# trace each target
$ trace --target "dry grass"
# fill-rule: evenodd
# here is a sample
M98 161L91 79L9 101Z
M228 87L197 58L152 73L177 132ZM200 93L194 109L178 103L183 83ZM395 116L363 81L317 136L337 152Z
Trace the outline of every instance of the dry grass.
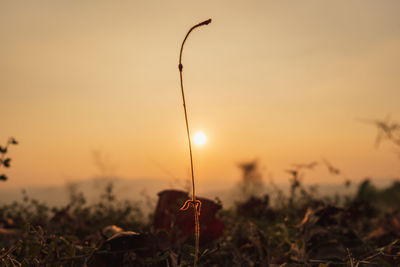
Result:
M195 29L202 26L207 25L211 22L211 18L207 20L202 22L191 27L187 33L182 43L180 51L179 60L179 65L178 65L180 76L180 82L183 104L185 119L188 140L190 159L191 170L192 188L192 199L187 200L181 208L181 210L186 210L190 207L194 208L195 222L195 249L194 266L196 266L198 258L199 250L199 238L200 232L199 219L201 208L201 201L196 199L195 183L194 170L192 149L191 142L190 129L188 119L186 104L184 91L183 80L183 70L182 57L184 45L191 32Z

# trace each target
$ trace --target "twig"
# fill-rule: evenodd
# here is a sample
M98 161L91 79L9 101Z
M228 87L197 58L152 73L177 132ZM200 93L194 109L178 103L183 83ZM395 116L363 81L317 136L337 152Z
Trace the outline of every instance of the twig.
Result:
M13 247L10 247L8 251L7 251L1 255L0 254L0 259L4 258L15 250L16 250L17 247L15 246L11 246Z
M201 26L207 25L211 22L211 18L207 20L202 22L191 27L187 33L182 43L179 56L179 65L178 65L180 76L180 84L183 103L187 135L188 139L191 169L192 187L192 199L186 201L180 210L186 210L190 207L193 207L194 211L195 219L195 251L194 266L197 266L197 263L199 251L199 237L200 233L199 218L201 207L201 202L198 200L196 200L195 186L194 171L192 150L190 132L187 113L183 82L183 72L182 57L184 45L190 33L195 29Z
M346 248L350 262L350 266L353 267L354 267L354 263L352 255L349 248Z

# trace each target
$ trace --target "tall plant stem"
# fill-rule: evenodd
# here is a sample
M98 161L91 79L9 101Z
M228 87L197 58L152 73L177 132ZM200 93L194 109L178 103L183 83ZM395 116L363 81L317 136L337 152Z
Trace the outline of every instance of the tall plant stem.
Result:
M180 84L183 103L187 135L188 139L189 150L190 158L191 174L192 184L192 200L187 200L181 208L181 210L185 210L189 208L189 207L193 207L194 211L195 219L195 251L194 266L198 265L197 264L199 249L199 240L200 230L199 219L201 207L201 202L198 200L196 200L195 181L194 172L193 155L192 150L190 130L188 119L186 104L184 91L183 80L183 73L182 56L185 42L192 31L200 26L207 25L211 22L211 18L207 20L202 22L191 27L187 33L182 43L179 56L179 65L178 65L180 76Z

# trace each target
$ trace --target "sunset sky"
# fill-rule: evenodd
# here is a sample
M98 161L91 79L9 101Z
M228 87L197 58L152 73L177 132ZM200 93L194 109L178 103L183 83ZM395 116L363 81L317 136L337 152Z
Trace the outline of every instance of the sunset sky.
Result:
M389 113L394 120L400 121L400 1L373 0L297 1L238 1L230 0L182 1L168 0L148 1L2 1L0 5L0 143L4 144L9 136L14 136L21 144L10 148L12 167L5 172L10 179L0 187L16 187L24 185L55 185L103 174L94 162L96 152L104 161L107 174L129 179L148 177L188 179L190 173L182 102L179 89L178 56L180 45L188 29L197 23L212 17L212 23L193 32L186 44L183 61L185 86L189 116L192 132L201 131L207 136L207 143L201 147L194 147L195 168L199 186L234 183L241 177L236 163L258 159L265 178L273 177L276 182L286 182L289 177L285 170L295 163L306 163L325 158L343 171L344 176L356 180L366 177L385 178L400 177L400 160L388 142L375 149L376 128L362 119L384 119ZM332 176L321 166L304 178L311 182L342 182L343 176Z

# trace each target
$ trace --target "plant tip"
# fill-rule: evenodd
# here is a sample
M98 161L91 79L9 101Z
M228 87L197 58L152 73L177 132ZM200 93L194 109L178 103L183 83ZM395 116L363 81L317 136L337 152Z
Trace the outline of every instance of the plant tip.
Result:
M201 26L210 24L212 21L211 17L210 19L204 21L198 24L193 27L194 28Z

